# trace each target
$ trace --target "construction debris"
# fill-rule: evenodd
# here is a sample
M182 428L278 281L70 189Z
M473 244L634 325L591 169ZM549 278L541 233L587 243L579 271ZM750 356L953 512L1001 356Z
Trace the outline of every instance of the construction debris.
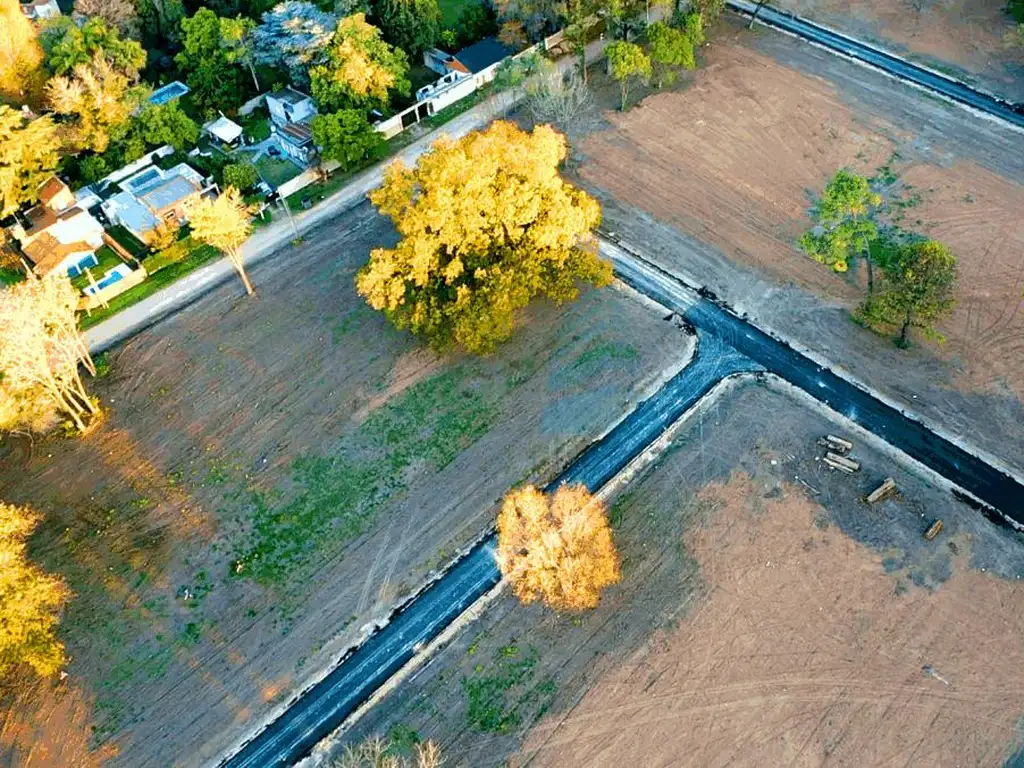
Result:
M860 467L859 463L829 450L824 457L824 462L830 467L844 472L850 474L859 471Z
M887 477L882 484L867 496L866 500L868 504L873 504L896 493L897 489L895 481L891 477Z
M827 435L818 439L817 443L832 452L841 456L845 456L853 449L853 443L847 440L831 435Z
M941 519L936 519L924 533L924 538L929 541L934 540L944 527Z

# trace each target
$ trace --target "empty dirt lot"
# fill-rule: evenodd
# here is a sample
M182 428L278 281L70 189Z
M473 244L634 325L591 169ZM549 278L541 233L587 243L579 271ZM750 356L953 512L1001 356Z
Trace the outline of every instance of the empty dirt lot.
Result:
M748 382L690 418L663 459L613 501L611 515L623 563L623 582L607 592L597 610L576 617L560 616L505 595L412 680L370 712L347 737L353 740L388 732L406 744L417 737L437 740L451 765L674 765L1001 765L1021 741L1020 719L1024 709L1024 612L1024 550L1018 537L920 481L864 441L772 389ZM827 472L815 438L836 430L852 438L864 470L854 477ZM903 495L870 508L860 499L887 475L893 475ZM929 543L921 535L935 516L944 519L945 531Z
M689 338L637 301L608 288L560 308L541 302L513 341L489 358L438 357L390 327L355 294L352 278L371 248L395 237L389 225L365 205L307 237L307 243L252 271L259 295L249 300L233 281L173 318L134 338L110 355L112 372L93 387L107 409L106 423L82 439L2 443L0 484L5 501L34 506L46 515L43 529L32 539L32 557L67 579L75 593L60 628L70 656L67 679L58 684L25 684L4 698L0 728L0 764L24 766L197 766L212 760L360 635L361 631L493 521L494 503L517 482L546 479L686 358Z
M688 87L650 96L630 112L604 111L604 126L578 139L580 177L605 203L605 225L666 266L715 291L722 298L954 434L981 446L1024 471L1024 411L1019 403L1024 393L1024 198L1024 136L786 36L765 30L747 32L728 20L718 26ZM849 311L863 296L863 274L837 275L806 257L794 243L809 226L808 209L833 173L844 166L873 178L891 202L888 219L902 228L940 239L951 247L960 260L959 305L942 327L945 344L921 341L906 353L849 321Z
M1024 101L1024 49L1006 45L1003 37L1014 29L1015 22L1005 10L1005 0L777 0L773 4L780 8L819 22L853 37L878 44L891 51L969 82L1012 101Z

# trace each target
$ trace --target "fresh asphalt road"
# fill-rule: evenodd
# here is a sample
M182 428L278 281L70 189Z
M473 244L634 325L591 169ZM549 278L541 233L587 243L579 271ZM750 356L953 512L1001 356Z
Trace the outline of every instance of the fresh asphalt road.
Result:
M937 72L911 63L906 60L799 17L784 13L765 5L757 9L757 4L742 0L728 0L727 5L731 10L750 16L756 11L758 21L802 38L872 66L898 78L944 96L955 101L999 118L1017 127L1024 128L1024 113L1016 111L1009 102L971 87L961 82Z
M446 574L418 595L319 683L300 697L287 711L225 763L226 768L267 768L290 765L307 755L316 744L344 722L347 717L414 656L417 648L431 641L476 600L497 584L501 577L493 556L495 539L491 535L458 561ZM603 437L591 444L547 489L551 490L564 483L582 483L592 490L599 489L656 440L669 427L724 378L737 373L761 371L761 367L710 334L700 335L690 364L639 405Z
M651 397L641 403L603 437L591 444L548 488L565 483L583 483L592 490L600 489L724 378L739 373L770 372L782 378L940 474L1024 526L1024 486L900 412L706 298L660 268L605 241L601 252L612 260L619 279L660 304L678 313L697 329L698 341L692 361ZM417 648L436 638L447 625L501 580L493 557L494 539L488 536L438 580L398 611L391 621L226 763L227 768L266 768L294 764L337 727L415 654Z

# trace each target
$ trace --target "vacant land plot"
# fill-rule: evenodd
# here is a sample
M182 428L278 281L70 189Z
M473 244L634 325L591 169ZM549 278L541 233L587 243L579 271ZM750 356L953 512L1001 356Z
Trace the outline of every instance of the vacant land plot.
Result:
M1024 548L1018 538L924 483L852 435L863 471L854 477L826 471L814 440L838 426L762 385L744 384L690 420L657 465L612 502L611 518L623 562L623 582L607 592L597 610L573 618L502 597L419 674L368 714L348 738L391 733L408 742L413 737L437 739L450 765L558 766L851 764L1000 765L1021 740L1024 610ZM870 508L860 499L887 475L894 476L902 495ZM935 516L944 519L944 532L930 543L921 536Z
M824 24L854 37L881 45L887 49L982 87L1013 101L1024 101L1024 50L1006 45L1003 37L1014 29L1014 21L1006 12L1005 0L776 0L775 5Z
M907 406L1020 467L1024 446L1020 400L1024 393L1024 219L1018 214L1024 201L1024 135L982 119L835 56L769 31L752 34L724 23L716 31L704 65L687 89L650 96L628 113L605 111L605 127L580 140L580 176L605 202L605 225L671 268L675 269ZM901 227L945 241L959 257L961 274L956 312L942 324L945 344L923 341L906 353L849 321L848 312L863 296L863 275L837 276L796 249L796 240L811 224L807 211L831 175L842 166L874 178L892 201L891 219Z
M686 356L688 338L642 304L609 289L560 308L541 303L514 340L490 358L438 357L390 327L354 293L353 276L372 246L390 243L394 232L367 204L252 272L258 296L248 300L235 281L111 353L112 373L94 387L107 409L107 421L84 439L1 445L3 499L31 505L45 514L44 528L32 541L32 556L67 578L75 594L60 629L71 659L66 681L24 687L5 700L0 728L0 764L85 766L113 753L110 766L204 765L233 744L452 554L483 531L493 519L494 505L511 485L549 477Z

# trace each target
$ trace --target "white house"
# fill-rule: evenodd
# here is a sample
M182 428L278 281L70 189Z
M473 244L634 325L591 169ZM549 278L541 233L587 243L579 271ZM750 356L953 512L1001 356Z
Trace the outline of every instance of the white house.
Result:
M187 220L186 204L192 198L216 190L215 184L185 163L180 163L169 169L162 169L154 165L147 166L133 175L115 182L119 189L105 198L101 204L102 211L110 222L123 226L142 242L147 242L156 228L162 223L184 224Z
M237 146L243 134L243 129L239 124L222 115L216 119L203 125L203 131L216 139L223 144L233 148Z
M38 22L62 15L58 4L56 0L21 0L20 5L21 11L28 19Z
M18 240L35 273L42 275L55 271L65 271L72 276L79 274L84 268L98 264L95 252L103 243L104 228L86 209L75 204L75 197L61 180L53 176L38 189L40 203L27 211L8 231Z
M272 124L272 130L279 139L284 152L303 165L308 164L316 150L312 140L310 122L317 113L316 107L311 97L290 87L286 87L278 91L266 95L266 105L270 113Z

